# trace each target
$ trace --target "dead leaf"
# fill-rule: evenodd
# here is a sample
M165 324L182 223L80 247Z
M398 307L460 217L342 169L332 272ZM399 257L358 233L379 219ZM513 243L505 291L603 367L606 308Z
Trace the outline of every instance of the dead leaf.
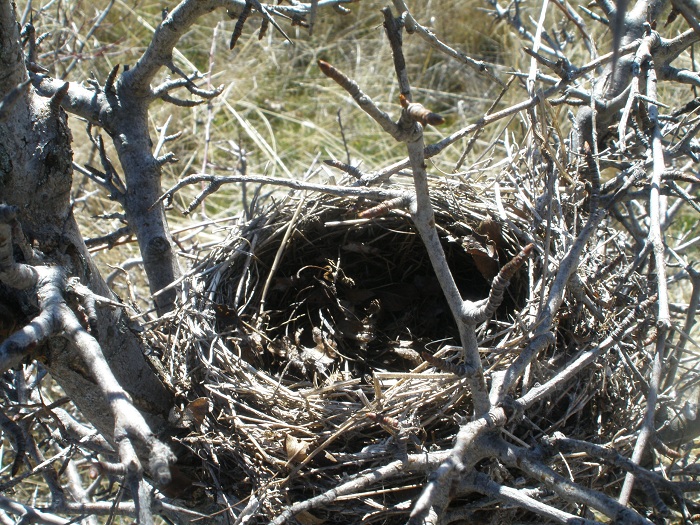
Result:
M310 443L296 438L288 433L285 439L285 450L288 462L300 463L306 459L308 455L308 450Z
M474 237L465 235L462 239L462 244L466 252L471 255L476 266L484 278L489 282L498 274L499 268L498 256L495 248L491 243L483 244Z
M200 426L204 421L205 417L209 412L211 408L211 401L206 397L201 397L194 400L188 404L184 411L184 418Z
M200 397L191 402L181 411L175 407L171 410L169 417L170 422L179 428L190 428L195 425L200 426L204 421L205 417L209 412L211 408L211 401L206 397Z
M478 225L477 233L485 237L499 248L503 248L503 241L501 223L494 221L491 217L487 217Z

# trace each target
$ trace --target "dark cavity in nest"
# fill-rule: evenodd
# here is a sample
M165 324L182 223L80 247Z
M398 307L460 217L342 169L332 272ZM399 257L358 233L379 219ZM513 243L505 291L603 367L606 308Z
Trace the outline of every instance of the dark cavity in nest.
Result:
M292 378L322 380L335 372L348 372L354 377L361 377L373 370L408 371L421 363L421 351L433 352L442 346L460 344L453 318L434 273L424 245L406 217L392 215L360 225L323 226L326 221L338 218L321 214L299 225L270 284L263 315L253 323L265 333L265 340L253 353L254 364L266 370ZM474 244L496 245L489 235L480 235L461 223L445 217L440 219L442 244L459 290L465 299L478 300L488 297L492 275L512 254L501 245L492 250L491 271L485 269L483 253L480 265L475 264ZM277 242L269 243L255 255L265 281L279 247ZM517 278L495 318L505 319L517 304Z

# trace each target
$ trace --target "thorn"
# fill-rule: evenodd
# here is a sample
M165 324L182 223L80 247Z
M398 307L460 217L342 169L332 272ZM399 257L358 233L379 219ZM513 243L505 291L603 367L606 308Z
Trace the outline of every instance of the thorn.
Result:
M233 50L237 42L242 34L243 28L246 21L252 10L252 2L246 0L246 3L241 13L238 18L231 37L229 49Z
M105 91L111 93L116 93L114 87L115 80L119 69L119 64L116 64L110 72L107 78L105 85ZM126 72L126 67L125 70Z
M69 82L65 82L54 94L51 98L49 104L50 110L57 115L60 108L61 103L63 99L67 93L69 88Z
M258 38L258 40L262 40L265 36L269 27L269 22L267 19L263 18L260 28Z

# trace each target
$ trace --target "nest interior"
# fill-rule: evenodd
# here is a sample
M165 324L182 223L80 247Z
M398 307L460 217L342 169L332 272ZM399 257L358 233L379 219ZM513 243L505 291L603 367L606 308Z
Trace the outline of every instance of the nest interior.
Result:
M466 383L451 374L437 371L420 358L423 351L456 363L462 358L455 327L423 246L405 213L399 211L368 220L357 220L357 211L371 204L327 196L307 201L298 195L283 205L276 206L235 230L203 262L192 284L190 299L154 343L162 349L167 377L181 402L182 434L175 439L203 461L191 466L195 476L230 504L243 506L252 493L259 499L256 522L265 522L291 504L330 489L349 476L395 457L399 448L407 452L447 449L472 408ZM493 275L524 243L517 237L529 227L522 213L511 214L507 225L489 220L493 204L463 192L457 197L452 192L435 197L436 223L457 285L466 300L486 298ZM615 421L600 421L611 398L618 404L631 389L621 378L610 381L619 362L596 368L581 375L558 399L541 404L526 423L509 428L520 444L554 430L565 430L572 436L589 437ZM478 328L479 343L486 375L506 367L523 338L522 324L514 321L528 314L531 287L525 269L511 283L505 300L494 318ZM341 500L313 513L312 518L337 522L402 522L426 477L416 474L386 482L378 493L349 503ZM531 382L576 353L595 328L581 334L580 310L570 309L561 317L557 345L531 370ZM205 399L209 415L189 419L189 409Z
M407 217L397 214L349 225L342 221L348 209L327 205L324 210L305 219L294 228L294 232L281 251L281 240L276 239L254 253L263 278L268 286L262 311L252 312L251 323L264 331L266 341L247 355L248 361L269 372L323 383L333 372L340 371L352 377L360 377L375 370L408 371L421 362L420 352L434 350L447 344L458 344L458 336L448 307L432 269L426 250ZM499 231L492 238L444 215L441 222L444 230L443 247L457 284L465 299L477 300L487 296L491 278L508 250L506 246L496 246L496 241L504 244ZM516 302L512 296L500 310L503 318ZM270 270L278 253L282 259L271 276ZM475 255L468 253L471 245L479 245L481 250ZM251 303L259 305L264 293L258 292ZM481 271L474 257L479 258Z

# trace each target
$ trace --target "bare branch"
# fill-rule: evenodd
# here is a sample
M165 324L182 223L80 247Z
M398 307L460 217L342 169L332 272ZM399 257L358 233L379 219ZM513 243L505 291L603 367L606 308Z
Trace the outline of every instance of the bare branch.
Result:
M583 452L594 459L599 459L616 465L628 472L634 473L638 477L658 486L671 491L677 495L682 491L700 491L700 482L682 483L676 483L657 473L642 467L622 455L612 448L598 445L585 441L568 438L560 433L556 433L552 438L547 440L547 445L554 447L557 450L566 453Z
M163 94L159 97L165 102L167 102L179 107L189 108L199 106L207 101L203 99L197 100L191 100L181 99L173 96L169 94Z
M388 464L368 472L362 473L350 480L336 487L331 490L304 501L296 503L278 515L275 519L270 522L270 525L281 525L289 521L296 515L302 512L329 505L340 497L362 491L368 487L401 474L404 471L405 467L402 461L395 461Z
M358 85L352 80L339 70L327 62L322 60L318 60L318 65L322 72L337 83L351 95L360 108L376 121L382 128L393 137L397 137L399 133L398 125L392 121L389 115L379 109L376 105L366 94L362 92Z
M666 352L666 335L671 326L668 297L664 241L661 229L662 215L660 200L661 179L665 169L665 163L660 126L658 120L658 107L655 103L656 99L656 73L652 64L647 73L647 93L651 101L648 107L649 116L652 126L651 130L652 140L652 159L653 163L651 189L649 200L649 217L650 221L648 242L652 247L654 256L658 302L657 324L658 332L644 420L632 457L632 462L639 463L655 430L656 401L661 387L664 360ZM631 494L635 478L635 474L630 472L626 476L619 500L622 504L626 504Z
M402 193L394 190L350 187L344 186L333 186L308 182L292 179L250 175L219 176L204 174L195 174L181 180L174 186L168 190L160 197L159 201L168 201L183 187L201 182L209 182L211 189L207 189L195 199L194 203L187 207L189 213L206 197L224 184L247 182L274 185L302 190L307 190L341 196L354 196L377 200L386 200L394 198L403 197Z
M430 158L442 152L449 146L469 135L478 131L493 123L538 105L542 99L547 99L568 88L570 83L611 60L613 53L608 53L571 72L566 79L562 79L550 88L540 92L529 98L500 111L486 114L475 122L449 135L440 141L425 148L425 157ZM369 185L385 181L392 175L409 167L409 160L405 159L368 175L358 183ZM626 53L637 48L640 43L636 41L623 47L621 51ZM619 100L625 100L621 96Z
M562 260L549 290L547 301L534 324L534 335L532 341L520 354L504 374L502 381L493 381L490 395L492 403L497 404L501 402L511 387L540 352L553 339L553 335L549 333L555 315L563 300L569 278L579 265L580 258L589 239L596 230L598 225L605 215L605 210L598 209L588 219L586 224Z
M545 518L569 525L603 525L598 521L588 520L554 508L529 496L523 491L498 484L484 474L473 471L468 475L462 478L456 491L472 491L486 495L495 500L526 509Z
M603 342L599 345L584 352L572 362L564 366L562 370L546 382L529 390L526 394L515 401L516 405L522 409L532 406L536 402L553 393L595 359L603 353L619 344L626 332L632 325L636 317L641 317L645 312L656 300L656 295L642 302L634 308L632 312L623 319Z
M94 381L100 389L111 410L114 421L114 432L113 437L118 446L121 459L126 466L130 465L133 472L140 474L141 470L132 441L140 447L140 455L149 459L149 471L159 485L167 485L170 479L169 465L175 460L170 450L155 437L142 416L133 405L128 395L119 384L108 365L97 340L84 329L75 315L65 303L61 292L66 288L64 275L59 268L45 267L37 267L38 280L37 291L41 313L28 325L5 340L0 347L0 370L5 370L17 364L27 352L50 337L60 333L70 340L80 354ZM95 315L94 306L87 309Z
M335 160L330 159L322 161L327 165L333 167L342 171L358 179L366 176L365 173L360 170L357 167Z
M192 94L206 101L214 98L221 94L223 90L223 86L213 89L201 89L196 86L193 81L193 77L181 79L169 80L165 82L153 89L153 96L159 98L166 100L170 91L184 87ZM203 101L197 101L200 103Z
M416 34L436 49L455 59L459 62L466 65L490 80L504 86L502 82L491 70L488 64L483 61L474 59L454 49L441 41L430 31L416 21L403 0L393 0L394 5L403 19L406 29L409 34Z
M10 499L4 496L0 495L0 507L5 511L22 517L22 522L25 522L25 518L31 523L37 523L45 525L69 525L73 521L61 518L55 515L44 512Z
M578 504L584 504L611 518L633 525L652 525L651 521L641 516L635 511L619 503L613 499L601 493L584 488L567 478L557 473L552 469L531 458L527 451L501 440L482 440L484 448L491 448L500 460L507 465L519 469L543 483L563 499Z
M414 505L409 523L422 523L422 520L435 520L444 510L449 501L450 487L454 478L457 473L469 473L482 458L486 457L486 453L478 444L481 437L506 424L507 417L503 408L495 408L461 427L458 433L453 447L448 456L435 471L424 488L421 495Z

